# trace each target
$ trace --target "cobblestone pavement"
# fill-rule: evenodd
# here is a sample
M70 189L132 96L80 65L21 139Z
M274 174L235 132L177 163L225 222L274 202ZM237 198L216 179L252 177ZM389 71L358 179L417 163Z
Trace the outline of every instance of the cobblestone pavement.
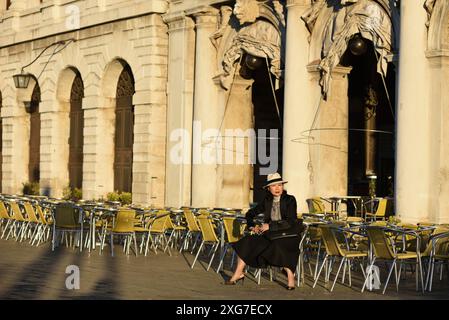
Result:
M71 248L59 247L53 253L49 243L33 248L27 243L19 243L13 240L0 240L0 298L5 299L183 299L238 299L267 300L286 299L449 299L449 283L445 269L443 281L436 279L433 292L424 294L415 291L414 277L409 271L400 284L399 293L396 292L393 279L384 296L378 291L360 293L361 277L354 271L352 288L338 283L332 293L321 282L315 289L311 289L311 278L306 276L306 284L293 291L285 290L286 279L282 273L277 273L277 280L271 282L264 278L259 286L249 276L243 285L223 286L223 280L228 278L230 271L218 274L212 270L205 271L205 262L197 263L192 271L190 267L194 257L188 253L170 255L161 252L156 255L153 251L147 256L126 256L118 245L115 246L115 256L111 257L108 246L100 257L97 249L91 253L78 251ZM65 283L68 276L65 272L68 265L77 265L80 269L80 290L67 290Z

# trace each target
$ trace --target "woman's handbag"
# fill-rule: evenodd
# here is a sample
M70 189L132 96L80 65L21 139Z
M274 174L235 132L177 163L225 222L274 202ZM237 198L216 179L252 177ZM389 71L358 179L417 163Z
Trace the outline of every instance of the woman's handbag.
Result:
M292 226L286 221L281 220L276 222L276 227L264 233L264 235L267 239L272 240L280 239L285 238L290 238L299 237L301 232L302 232L302 220L298 220L298 222L296 225Z
M296 230L287 229L289 230L285 230L271 231L269 230L263 234L269 240L274 240L286 238L290 238L299 237L299 234L294 231Z

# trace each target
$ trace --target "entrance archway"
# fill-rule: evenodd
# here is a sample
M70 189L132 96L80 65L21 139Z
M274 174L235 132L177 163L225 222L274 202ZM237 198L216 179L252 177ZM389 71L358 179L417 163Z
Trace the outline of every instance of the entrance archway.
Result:
M27 111L30 115L30 126L29 149L29 153L28 176L30 182L40 182L40 145L41 141L40 134L41 123L41 119L39 111L39 105L41 98L41 93L40 88L37 82L34 87L29 105Z
M84 87L83 82L79 73L76 74L71 87L70 100L70 125L69 148L69 160L68 164L69 176L69 186L72 188L82 188L83 168L83 151L84 137L83 133L84 125L84 113L82 107L82 99L84 96Z
M377 72L377 57L371 41L363 39L367 46L366 52L359 55L354 54L348 49L342 57L341 64L345 66L351 66L352 70L348 77L349 121L348 146L348 194L365 196L370 195L369 179L374 179L376 187L371 192L381 197L392 195L392 187L395 163L394 148L395 117L394 113L395 89L395 72L393 64L389 64L386 78Z
M133 95L135 91L134 80L131 69L129 65L125 65L120 75L117 83L115 117L114 155L114 190L121 192L132 192L132 177L134 130L134 110L132 100Z

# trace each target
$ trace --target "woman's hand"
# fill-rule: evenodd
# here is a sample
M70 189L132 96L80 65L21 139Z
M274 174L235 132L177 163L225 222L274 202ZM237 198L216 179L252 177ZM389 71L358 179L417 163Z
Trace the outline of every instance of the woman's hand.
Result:
M262 233L269 230L269 224L265 223L264 222L260 228L260 232Z
M250 228L250 230L256 234L260 234L261 230L260 232L260 226L256 225L255 227Z

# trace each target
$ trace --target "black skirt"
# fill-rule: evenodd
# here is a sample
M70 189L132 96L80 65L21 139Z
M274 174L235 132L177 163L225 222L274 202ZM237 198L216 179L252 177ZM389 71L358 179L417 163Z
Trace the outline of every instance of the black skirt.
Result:
M287 267L293 272L295 272L299 256L299 247L300 237L283 238L274 240L270 240L263 235L247 235L234 244L233 247L239 257L248 265L255 268L264 268L268 266Z

